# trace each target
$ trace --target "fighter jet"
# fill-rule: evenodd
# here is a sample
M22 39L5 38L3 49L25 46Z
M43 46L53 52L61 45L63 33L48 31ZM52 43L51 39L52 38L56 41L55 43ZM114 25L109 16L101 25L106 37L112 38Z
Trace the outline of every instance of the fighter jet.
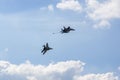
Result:
M61 33L67 33L71 31L75 31L76 30L72 28L71 29L69 25L66 29L66 27L63 27L63 29L61 29Z
M44 54L43 55L49 50L53 49L54 48L50 48L47 42L46 45L43 45L43 50L40 52Z

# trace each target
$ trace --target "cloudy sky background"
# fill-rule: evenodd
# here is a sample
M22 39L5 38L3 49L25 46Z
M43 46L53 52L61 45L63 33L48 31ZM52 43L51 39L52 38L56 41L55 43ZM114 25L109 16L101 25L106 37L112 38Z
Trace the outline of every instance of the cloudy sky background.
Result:
M66 79L73 80L119 80L120 72L120 36L119 38L120 30L120 4L119 6L120 0L48 0L50 1L38 0L0 0L0 38L1 36L0 43L0 80L30 80L68 80ZM64 26L68 26L68 25L77 30L68 34L59 34L60 29ZM42 48L42 45L46 43L47 41L53 49L43 56L40 52Z

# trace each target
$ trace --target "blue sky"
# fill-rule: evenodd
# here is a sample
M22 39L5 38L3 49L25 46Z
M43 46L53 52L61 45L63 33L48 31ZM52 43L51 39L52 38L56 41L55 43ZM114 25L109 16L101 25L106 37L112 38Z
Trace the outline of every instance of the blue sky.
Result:
M120 65L120 31L120 19L119 0L108 0L104 1L100 0L93 0L95 1L89 0L46 0L48 1L40 0L10 0L12 1L6 0L1 0L0 3L0 38L1 36L0 43L0 60L3 61L7 61L16 65L21 64L28 60L33 64L38 65L47 65L53 62L56 62L74 60L76 61L79 60L85 63L86 63L84 72L82 73L98 73L115 72L119 72L118 68ZM54 50L49 51L43 56L40 52L42 48L42 45L46 43L47 41L49 44L53 49ZM69 25L76 30L67 34L60 34L59 32L63 26L69 26ZM27 80L36 80L38 79L33 79L30 77L31 78ZM56 33L57 34L52 34L52 33ZM80 79L82 78L78 78L78 80ZM43 79L46 80L48 79Z

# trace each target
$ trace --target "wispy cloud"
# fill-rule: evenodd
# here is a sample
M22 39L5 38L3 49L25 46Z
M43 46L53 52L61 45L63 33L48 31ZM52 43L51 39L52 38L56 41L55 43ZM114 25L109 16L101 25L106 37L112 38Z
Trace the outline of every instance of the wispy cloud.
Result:
M48 10L50 11L54 11L54 9L53 5L48 5Z
M120 71L120 67L118 67L119 72Z
M99 28L104 29L105 28L109 29L110 28L110 24L109 21L105 20L100 20L102 21L96 23L96 25L95 23L93 27L97 29Z
M113 72L109 72L100 74L95 74L91 73L91 74L80 75L80 73L82 73L85 63L84 63L80 61L79 61L69 60L71 61L66 61L55 63L56 64L50 63L50 64L46 66L44 65L39 65L41 64L37 65L31 64L30 61L25 61L27 62L18 65L10 63L11 62L5 61L0 61L0 79L3 80L3 79L5 80L9 79L10 80L16 79L14 80L69 80L67 79L72 80L118 80L118 77L114 75L114 73Z
M4 59L2 60L6 59L7 55L9 49L8 48L4 48L4 49L0 51L0 59Z
M54 11L54 8L52 4L50 4L50 5L42 7L40 7L40 10L45 11L45 10L50 11Z
M6 48L5 47L4 52L8 52L8 48Z

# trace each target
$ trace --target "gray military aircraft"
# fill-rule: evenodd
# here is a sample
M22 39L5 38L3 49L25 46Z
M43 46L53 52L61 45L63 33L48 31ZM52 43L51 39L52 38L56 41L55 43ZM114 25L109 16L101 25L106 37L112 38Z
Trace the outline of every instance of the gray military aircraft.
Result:
M49 50L52 50L54 48L50 48L47 42L46 45L43 45L43 50L40 52L44 54L43 55Z
M61 33L69 33L70 31L74 31L76 30L72 28L71 29L69 25L67 28L65 27L64 26L62 30L61 28Z

